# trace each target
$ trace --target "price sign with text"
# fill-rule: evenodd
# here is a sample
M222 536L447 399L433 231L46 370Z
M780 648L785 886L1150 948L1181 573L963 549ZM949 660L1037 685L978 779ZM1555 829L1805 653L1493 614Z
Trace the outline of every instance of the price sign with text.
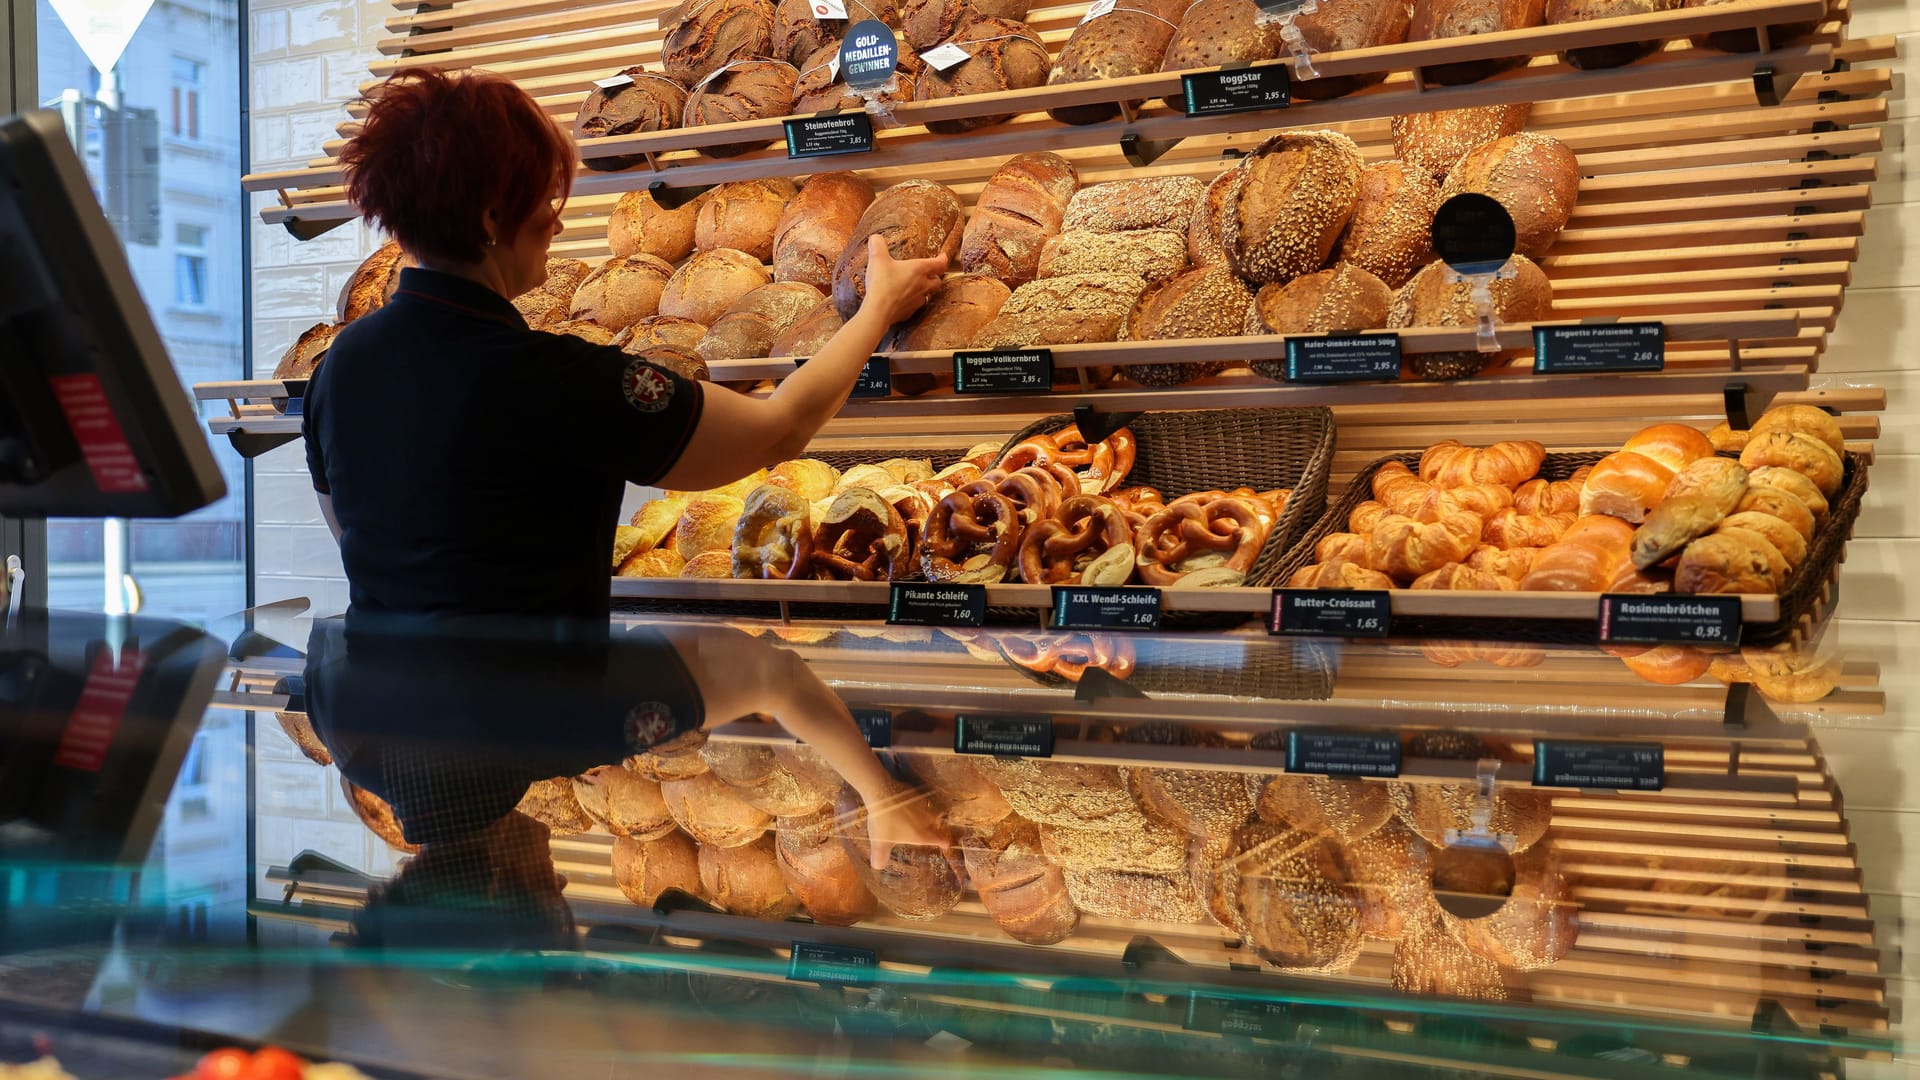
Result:
M987 606L986 587L981 585L895 582L891 584L887 622L892 625L952 627L977 627L983 625Z
M1381 637L1389 633L1391 622L1391 598L1389 592L1378 590L1324 590L1279 588L1274 590L1269 621L1269 633L1298 636Z
M794 159L869 152L873 149L874 136L871 118L865 112L847 112L790 118L783 121L788 157Z
M1604 644L1676 644L1737 645L1740 641L1742 604L1738 596L1605 594L1600 598L1599 641Z
M850 393L851 398L883 398L891 395L890 362L888 356L874 354L862 368ZM805 365L810 358L796 357L793 361L797 369Z
M793 942L791 949L788 980L841 985L865 985L873 982L877 966L877 955L871 950L812 942Z
M1657 322L1621 323L1535 326L1535 374L1630 372L1655 372L1664 370L1665 345L1664 324Z
M1051 757L1054 747L1053 723L1051 717L959 714L955 722L955 753L1018 757Z
M1302 773L1341 777L1398 777L1401 769L1401 744L1396 734L1388 732L1311 730L1293 730L1288 733L1286 751L1286 770L1290 773Z
M1053 627L1061 629L1102 630L1154 630L1159 628L1161 610L1161 594L1159 589L1143 587L1096 588L1076 586L1053 586Z
M1284 108L1290 107L1290 77L1288 64L1276 63L1243 68L1193 72L1182 75L1183 111L1190 116L1206 116Z
M1285 342L1286 374L1288 382L1327 383L1397 379L1401 373L1402 349L1399 334L1384 333L1286 337Z
M891 742L893 715L889 709L851 709L851 713L865 740L869 746L876 749L889 747Z
M1053 359L1050 349L958 351L953 356L956 393L964 394L1044 393L1053 389Z
M1657 743L1619 743L1536 740L1533 783L1538 786L1602 789L1656 791L1664 785L1664 749Z

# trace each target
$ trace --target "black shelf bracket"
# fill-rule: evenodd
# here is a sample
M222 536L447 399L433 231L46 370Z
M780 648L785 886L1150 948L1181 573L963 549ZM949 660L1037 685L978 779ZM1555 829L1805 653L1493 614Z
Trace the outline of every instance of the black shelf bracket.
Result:
M1779 84L1775 68L1770 64L1763 64L1756 67L1752 75L1752 81L1757 101L1764 107L1778 106L1781 102L1783 89Z
M1138 935L1131 940L1122 953L1121 961L1123 966L1130 970L1137 970L1150 965L1188 966L1186 961L1148 935Z
M1102 441L1130 424L1142 414L1138 411L1108 412L1091 403L1075 405L1072 411L1076 426L1082 437L1090 443Z
M1127 162L1138 169L1150 165L1178 145L1184 140L1178 138L1166 140L1147 140L1133 134L1125 134L1120 137L1119 147Z
M348 218L326 221L311 221L296 217L289 217L282 222L283 228L297 240L306 241L314 239L349 223L354 219Z
M302 437L299 433L281 433L259 434L240 431L232 431L227 433L229 441L237 452L244 458L251 459L298 440Z
M648 185L647 191L657 205L666 210L677 210L712 189L715 185L672 186L661 180L655 180Z

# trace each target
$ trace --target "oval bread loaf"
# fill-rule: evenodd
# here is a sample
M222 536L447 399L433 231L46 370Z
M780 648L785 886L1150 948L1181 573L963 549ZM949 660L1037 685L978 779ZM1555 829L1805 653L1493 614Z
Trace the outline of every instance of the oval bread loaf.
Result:
M689 94L682 121L684 127L722 124L784 116L788 113L795 96L798 72L791 64L776 60L746 59L731 62L696 84ZM739 156L769 145L771 139L703 146L697 151L702 155L719 158Z
M664 288L659 305L660 314L680 317L710 327L744 295L772 280L766 269L757 259L743 252L723 248L694 254L676 270Z
M1268 138L1235 171L1223 231L1223 244L1229 265L1239 276L1255 283L1283 282L1322 267L1355 210L1363 164L1358 148L1349 137L1331 131L1285 133Z
M820 173L810 178L795 197L786 203L775 224L772 237L773 280L803 282L824 292L832 288L834 264L847 246L862 215L875 199L871 184L864 178L852 172Z
M1079 185L1078 172L1070 161L1050 152L1020 154L998 167L979 195L964 229L959 255L961 269L968 273L988 273L1013 290L1037 276L1043 246L1060 231L1067 207Z
M681 84L668 76L633 66L618 73L630 79L629 83L609 89L595 85L577 109L573 129L575 140L608 137L666 130L679 126L684 110L687 91ZM581 159L584 167L596 171L618 171L636 166L645 160L644 155L615 155Z
M897 184L880 193L860 217L834 268L832 293L843 318L852 318L865 295L865 274L868 255L868 236L881 235L892 258L905 260L944 255L950 259L958 249L966 216L959 200L950 190L933 181L914 179Z
M661 62L666 74L690 89L711 74L736 61L769 55L775 8L771 0L692 0L678 9L680 17L669 26L662 16Z

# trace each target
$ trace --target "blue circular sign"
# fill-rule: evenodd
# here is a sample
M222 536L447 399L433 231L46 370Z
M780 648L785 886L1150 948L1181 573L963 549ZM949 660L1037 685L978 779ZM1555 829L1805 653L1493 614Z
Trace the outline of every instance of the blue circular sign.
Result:
M1497 200L1480 193L1463 193L1446 200L1435 215L1432 226L1432 238L1435 251L1444 262L1462 275L1497 273L1507 263L1516 248L1516 229L1511 216Z
M898 43L893 30L880 20L866 20L854 24L845 35L839 48L840 76L847 86L856 90L881 88L893 79L898 59Z

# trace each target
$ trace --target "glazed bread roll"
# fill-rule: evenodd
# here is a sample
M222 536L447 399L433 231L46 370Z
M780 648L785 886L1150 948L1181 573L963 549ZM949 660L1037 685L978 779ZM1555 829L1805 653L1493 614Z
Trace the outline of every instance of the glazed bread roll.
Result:
M1476 326L1479 320L1468 282L1449 282L1444 262L1435 261L1417 273L1397 294L1388 324L1395 328L1427 326ZM1524 255L1512 257L1513 277L1497 279L1490 288L1497 323L1528 323L1551 317L1553 290L1544 272ZM1504 366L1528 354L1526 349L1487 354L1475 351L1412 354L1407 366L1413 376L1420 379L1456 379L1470 377L1492 367Z
M1257 811L1261 819L1271 824L1283 824L1308 834L1329 834L1349 843L1371 834L1394 817L1394 808L1386 785L1362 780L1300 775L1280 775L1270 779L1259 797Z
M1157 72L1187 5L1187 0L1120 0L1106 13L1081 21L1062 48L1047 82L1051 85L1106 81ZM1052 118L1066 124L1094 124L1120 114L1122 105L1108 101L1074 106L1060 106L1047 110ZM1127 104L1129 113L1143 102L1135 101Z
M1644 454L1623 450L1609 455L1596 464L1583 486L1580 507L1582 516L1605 515L1636 524L1645 520L1647 515L1665 496L1666 489L1676 475L1674 469Z
M1224 266L1196 269L1143 292L1126 323L1125 339L1134 341L1239 336L1254 297L1245 284ZM1121 372L1131 381L1148 386L1167 386L1199 381L1225 369L1224 362L1128 365Z
M1749 471L1749 486L1754 487L1764 487L1778 489L1794 496L1811 512L1817 523L1824 521L1829 512L1829 504L1826 498L1814 484L1804 474L1778 466L1763 466Z
M667 16L662 16L661 62L667 75L689 88L733 62L771 54L774 6L771 0L694 0L673 11L680 17L669 26Z
M816 923L847 927L873 915L879 906L875 898L862 882L852 857L834 832L834 816L829 810L803 817L784 817L777 821L774 846L777 864L788 889Z
M1682 554L1674 575L1675 591L1691 593L1775 593L1783 588L1790 569L1785 556L1759 532L1728 527L1690 543Z
M1372 273L1393 290L1402 287L1414 274L1437 258L1432 245L1431 224L1442 201L1441 189L1430 171L1395 160L1384 160L1366 166L1361 175L1354 213L1338 242L1334 258Z
M768 353L769 357L810 357L819 351L844 324L835 302L828 298L804 314L773 340Z
M1559 541L1537 553L1519 586L1524 591L1606 591L1623 568L1631 569L1630 552L1635 528L1619 518L1607 515L1593 515L1579 518Z
M1500 202L1515 222L1516 252L1537 259L1550 248L1570 219L1577 197L1580 175L1577 159L1570 148L1553 137L1535 132L1520 132L1470 150L1450 171L1439 195L1440 203L1463 193L1484 194Z
M1229 266L1242 278L1258 283L1283 282L1323 267L1352 216L1357 203L1363 162L1356 145L1345 135L1328 131L1275 134L1259 145L1236 170L1221 238Z
M1654 459L1669 469L1678 472L1694 461L1715 455L1711 441L1694 427L1680 423L1663 423L1644 428L1622 444L1622 450L1638 453Z
M596 767L572 781L576 798L588 816L600 822L613 834L643 841L658 839L675 830L674 822L667 808L658 782L641 776L622 765Z
M576 140L617 136L665 130L678 126L684 110L686 89L671 77L639 67L631 67L618 72L632 81L610 89L595 85L576 110L573 131ZM593 171L619 171L643 163L645 155L616 155L582 159L582 165Z
M1408 40L1413 42L1439 40L1530 28L1541 25L1544 18L1544 0L1415 0ZM1445 85L1453 85L1474 82L1526 63L1525 57L1504 57L1427 66L1420 70L1427 81Z
M317 324L303 332L293 345L288 348L275 367L272 377L277 380L309 379L324 358L339 327L331 324Z
M1812 512L1801 499L1785 489L1751 483L1734 512L1760 512L1777 518L1791 527L1806 541L1812 542L1817 522Z
M1072 196L1062 220L1061 231L1084 229L1103 232L1114 232L1141 229L1181 229L1188 222L1196 202L1204 195L1205 185L1197 178L1182 176L1165 176L1112 181L1082 187Z
M1838 455L1845 454L1845 441L1843 432L1834 416L1823 409L1807 405L1788 405L1770 408L1754 423L1750 431L1750 437L1757 437L1779 431L1808 435L1824 443Z
M770 282L771 278L764 266L749 254L729 249L718 249L696 254L680 265L663 288L659 304L660 314L684 318L709 328L737 302L750 292Z
M777 857L773 837L762 835L743 845L727 847L701 844L698 854L698 868L702 891L707 899L731 914L769 920L784 919L799 912L801 904L788 888Z
M1017 940L1034 945L1053 944L1070 936L1078 924L1079 912L1069 895L1063 873L1042 854L1039 830L1030 822L1011 816L995 826L963 833L957 838L970 880L983 906L999 927Z
M1631 648L1618 652L1615 647L1609 647L1608 651L1620 656L1625 666L1644 680L1661 685L1680 685L1698 679L1710 669L1712 659L1700 649L1679 645L1665 645L1634 652Z
M646 254L610 257L584 279L571 298L571 319L590 321L610 331L620 331L643 319L655 315L666 284L673 274L673 267L662 259Z
M936 848L899 845L893 849L885 865L878 869L872 867L866 808L851 787L844 787L836 803L837 828L855 873L885 908L904 919L933 919L948 912L960 901L963 885L942 851ZM919 792L902 791L893 797L906 799L923 797Z
M1001 281L984 274L966 274L947 278L913 318L894 327L882 346L884 352L963 349L998 314L1012 293Z
M690 779L669 781L662 784L662 794L668 809L676 824L706 848L738 847L752 843L763 835L771 819L770 815L750 805L737 791L709 773L703 773Z
M671 210L662 208L646 190L624 192L620 197L608 222L608 244L614 256L621 257L644 253L673 264L685 258L693 249L698 210L698 199Z
M1444 181L1451 170L1470 150L1523 130L1530 115L1531 102L1399 115L1392 118L1390 125L1395 154L1410 167L1430 173L1437 183Z
M1776 429L1763 433L1756 431L1740 456L1740 463L1750 469L1772 466L1785 468L1806 476L1829 501L1838 494L1844 480L1844 463L1840 455L1815 435Z
M788 202L796 194L790 184L779 180L777 189L770 182L724 183L707 192L696 213L695 250L707 251L723 248L743 251L762 263L772 260L775 229Z
M743 59L732 62L692 85L683 114L682 127L723 124L785 116L791 107L798 79L798 70L786 62L763 59ZM718 158L734 157L764 148L771 140L757 140L744 142L702 146L698 151L702 155ZM711 0L717 4L731 3L735 0Z
M1040 279L1016 288L995 316L971 342L971 348L1023 347L1118 340L1147 282L1136 275L1117 273L1087 273Z
M1137 275L1153 285L1168 281L1186 271L1188 264L1188 241L1182 233L1169 229L1145 229L1116 232L1077 229L1056 234L1047 240L1040 253L1036 269L1038 278L1091 273L1123 273Z
M881 235L893 259L908 260L943 255L950 258L958 251L965 215L958 198L948 189L931 181L915 179L897 184L880 193L861 215L834 268L832 295L843 318L852 318L864 297L869 236Z
M698 355L708 363L769 356L776 339L826 299L819 289L802 282L775 282L754 289L744 295L716 320L698 347Z
M1039 34L1020 22L977 15L963 22L946 41L963 49L971 58L941 72L928 67L916 81L915 100L926 101L1031 88L1046 84L1051 70L1051 57ZM940 134L961 134L1012 119L1013 114L1007 114L927 121L927 130Z
M661 836L650 840L639 840L624 836L615 836L612 853L612 873L616 886L634 904L651 907L667 889L676 889L689 895L699 896L702 892L699 854L693 842L684 834L670 830Z
M1400 44L1406 41L1409 32L1411 11L1405 0L1345 0L1296 17L1295 24L1306 46L1314 53L1341 52ZM1380 82L1385 78L1385 71L1368 74L1294 80L1291 84L1292 95L1303 100L1323 100L1348 94Z
M1037 276L1041 253L1047 242L1059 232L1066 208L1079 184L1078 172L1070 161L1051 152L1020 154L998 167L979 195L965 227L959 252L960 268L968 274L988 274L1013 290Z

